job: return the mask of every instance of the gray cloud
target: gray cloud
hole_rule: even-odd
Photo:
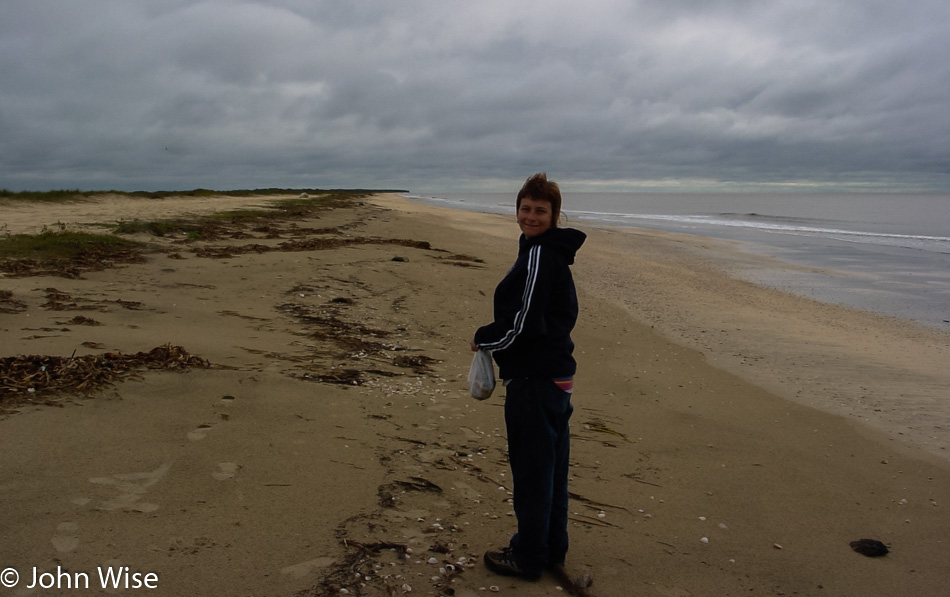
[[[942,29],[950,19],[950,5],[940,0],[913,0],[909,3],[780,1],[684,2],[639,1],[449,3],[430,1],[349,3],[311,0],[201,1],[17,0],[0,5],[0,184],[8,189],[88,188],[144,189],[335,186],[506,190],[536,169],[579,187],[624,189],[675,186],[759,185],[950,190],[950,42]]]

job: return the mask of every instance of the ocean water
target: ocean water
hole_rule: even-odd
[[[564,193],[563,226],[573,221],[618,226],[632,226],[737,241],[742,249],[750,253],[774,257],[786,263],[815,269],[807,271],[793,268],[767,268],[745,271],[742,275],[749,280],[828,302],[839,303],[886,315],[910,319],[944,330],[950,330],[950,195],[741,193],[737,194],[685,193]],[[407,195],[411,200],[461,209],[494,213],[514,213],[515,193],[423,193]]]

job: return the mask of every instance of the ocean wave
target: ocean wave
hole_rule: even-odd
[[[755,213],[743,214],[688,215],[668,214],[637,214],[612,212],[570,211],[569,215],[584,220],[608,223],[629,224],[646,221],[660,222],[687,227],[718,227],[741,228],[758,231],[805,236],[817,236],[841,241],[904,247],[941,252],[950,252],[950,237],[922,235],[913,235],[883,232],[874,232],[816,225],[809,223],[818,221],[798,218],[767,216]]]

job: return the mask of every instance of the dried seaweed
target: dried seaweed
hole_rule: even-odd
[[[440,362],[440,361],[424,355],[417,355],[413,356],[407,355],[398,355],[393,360],[393,364],[398,367],[411,369],[418,374],[425,374],[431,372],[430,364]]]
[[[330,383],[357,386],[363,385],[364,381],[362,377],[362,372],[355,369],[337,369],[328,373],[316,375],[309,374],[305,374],[301,377],[304,379],[317,381],[325,383]]]
[[[295,303],[288,303],[277,306],[277,311],[293,317],[298,321],[318,328],[309,335],[313,338],[323,340],[332,340],[345,351],[344,356],[360,352],[379,353],[388,348],[380,342],[366,340],[365,337],[382,338],[389,336],[390,332],[385,330],[370,328],[357,324],[343,321],[330,314],[316,313],[314,309],[306,305]]]
[[[453,254],[444,258],[448,260],[462,261],[466,261],[476,263],[485,263],[483,259],[476,257],[464,254]]]
[[[130,310],[142,310],[145,308],[143,303],[136,301],[128,301],[120,299],[116,299],[115,301],[106,301],[109,302],[114,302],[125,309]]]
[[[407,491],[421,491],[443,494],[443,489],[436,484],[422,477],[414,476],[409,480],[394,480],[392,485],[400,487]]]
[[[92,310],[99,311],[108,311],[106,304],[115,304],[125,309],[132,310],[141,310],[145,309],[145,304],[137,301],[128,301],[121,299],[100,301],[97,303],[88,299],[76,298],[63,291],[51,287],[45,289],[46,302],[40,306],[46,310],[56,311],[79,310],[88,311]],[[85,318],[80,318],[86,320],[82,323],[89,325],[98,325],[97,323],[89,324],[93,320]],[[82,303],[92,303],[90,304],[80,304]]]
[[[270,252],[295,252],[321,250],[330,250],[355,245],[375,244],[380,245],[394,245],[429,250],[433,250],[430,244],[426,241],[417,241],[405,239],[392,239],[372,237],[350,237],[348,238],[310,238],[302,240],[287,241],[274,245],[265,245],[257,243],[231,246],[220,246],[202,247],[193,249],[193,253],[199,257],[214,258],[229,258],[250,253],[260,254]]]
[[[79,302],[89,302],[84,299],[75,299],[68,293],[59,290],[55,288],[49,287],[44,290],[47,301],[40,307],[46,310],[58,311],[73,310],[100,310],[99,306],[91,305],[80,305]]]
[[[447,256],[441,257],[439,259],[446,263],[450,264],[457,267],[466,267],[482,269],[483,268],[484,260],[479,258],[463,254],[455,254]]]
[[[112,352],[101,354],[64,357],[41,355],[22,355],[0,358],[0,403],[5,406],[30,401],[35,398],[62,393],[90,394],[112,385],[117,381],[139,369],[182,370],[192,368],[208,368],[212,365],[207,360],[189,354],[183,347],[167,344],[148,351],[131,354]]]
[[[319,584],[310,589],[297,593],[298,597],[341,594],[344,588],[349,587],[348,591],[357,596],[363,594],[359,587],[360,583],[353,583],[354,577],[365,578],[374,568],[380,551],[387,550],[393,550],[403,559],[406,555],[408,546],[406,544],[385,541],[366,543],[343,539],[342,543],[347,548],[342,559],[328,568]],[[374,574],[375,580],[382,581],[390,595],[396,595],[396,589],[387,582],[382,580],[378,575]]]
[[[83,273],[91,271],[98,271],[113,267],[120,264],[139,263],[146,261],[140,248],[116,247],[105,247],[93,246],[88,248],[80,255],[66,259],[56,259],[40,260],[27,258],[19,259],[9,259],[0,261],[0,271],[12,277],[42,276],[46,275],[74,279],[81,278]]]
[[[628,443],[632,443],[630,439],[624,434],[610,428],[604,423],[596,421],[588,421],[585,425],[586,430],[615,435],[621,438]]]
[[[0,313],[6,313],[13,314],[20,313],[26,310],[28,306],[24,302],[14,298],[12,291],[6,290],[0,290]]]

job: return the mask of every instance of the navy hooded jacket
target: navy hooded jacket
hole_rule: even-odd
[[[570,336],[578,315],[578,305],[575,287],[569,266],[573,264],[575,255],[587,237],[583,232],[568,228],[551,228],[539,236],[528,238],[522,235],[519,241],[519,255],[513,267],[494,290],[494,322],[478,329],[473,340],[479,348],[491,351],[498,366],[500,379],[531,378],[565,378],[573,376],[576,370],[576,363],[572,355],[574,346]]]

